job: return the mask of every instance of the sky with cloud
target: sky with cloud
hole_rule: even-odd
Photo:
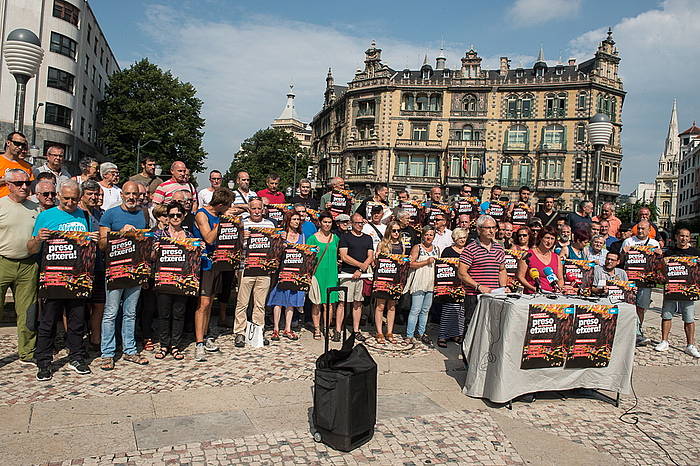
[[[358,0],[347,3],[310,0],[306,2],[229,0],[91,0],[92,7],[122,68],[145,56],[196,87],[204,104],[205,144],[211,168],[226,169],[242,141],[257,130],[268,126],[284,107],[289,84],[294,83],[297,113],[307,122],[320,109],[327,70],[331,66],[337,84],[349,81],[363,60],[363,53],[372,39],[376,40],[384,62],[396,69],[419,68],[426,53],[432,63],[443,43],[449,67],[456,68],[466,49],[473,45],[484,59],[484,68],[498,68],[498,56],[509,56],[513,66],[531,66],[541,45],[550,64],[573,56],[580,60],[590,58],[609,26],[613,27],[615,40],[622,56],[621,73],[627,95],[623,109],[623,162],[622,193],[630,193],[639,181],[653,181],[658,157],[663,147],[673,99],[677,97],[680,129],[686,129],[700,114],[698,42],[700,34],[696,0],[496,0],[485,5],[472,2],[446,2],[442,5],[406,0],[397,11],[395,3]]]

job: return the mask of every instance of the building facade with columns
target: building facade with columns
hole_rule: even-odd
[[[0,35],[4,40],[11,31],[18,28],[27,29],[35,33],[40,40],[44,55],[38,74],[28,81],[26,95],[26,108],[24,118],[24,132],[31,143],[34,138],[39,149],[36,164],[41,164],[47,148],[52,145],[60,145],[66,149],[66,162],[74,167],[82,156],[91,155],[101,159],[104,149],[97,143],[98,121],[98,104],[103,98],[109,76],[119,69],[118,63],[100,26],[87,0],[0,0]],[[4,138],[14,127],[12,119],[15,102],[15,82],[0,53],[0,129]],[[32,121],[36,112],[36,137],[32,133]]]
[[[618,73],[619,55],[610,31],[592,58],[579,64],[572,59],[566,64],[547,64],[542,51],[531,68],[512,68],[507,57],[502,57],[498,70],[481,69],[482,59],[473,48],[466,52],[457,69],[450,69],[442,51],[432,67],[426,60],[418,70],[396,70],[381,62],[381,50],[373,43],[365,53],[364,69],[359,69],[347,86],[336,85],[330,70],[327,76],[323,107],[312,121],[312,155],[317,163],[319,181],[326,182],[331,177],[340,175],[355,192],[368,191],[374,183],[385,183],[393,190],[408,188],[417,196],[432,186],[441,185],[454,194],[464,182],[482,190],[500,184],[507,193],[516,192],[521,185],[528,185],[541,196],[550,194],[561,200],[561,208],[572,208],[574,201],[591,197],[594,189],[593,150],[587,139],[587,122],[597,111],[610,115],[614,128],[610,144],[604,147],[601,160],[600,201],[615,200],[619,193],[622,148],[620,143],[621,113],[625,93]]]
[[[678,192],[678,185],[680,154],[680,141],[677,117],[677,105],[675,100],[674,100],[663,152],[659,160],[657,175],[655,182],[654,203],[657,207],[658,211],[657,224],[668,230],[675,223],[676,219]]]

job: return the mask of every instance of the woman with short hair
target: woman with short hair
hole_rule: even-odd
[[[411,308],[408,319],[406,331],[407,344],[415,343],[415,333],[417,328],[420,341],[429,346],[431,345],[430,338],[425,334],[429,311],[433,300],[434,278],[434,266],[435,260],[440,254],[439,248],[433,244],[436,230],[434,226],[428,225],[421,230],[421,243],[412,247],[410,255],[410,267],[413,271],[407,286],[408,291],[411,295]]]

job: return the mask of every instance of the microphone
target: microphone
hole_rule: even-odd
[[[556,275],[551,267],[544,267],[543,271],[549,284],[551,285],[553,289],[557,289],[559,287],[558,280],[557,276]]]
[[[530,278],[534,281],[534,285],[536,288],[536,292],[541,292],[540,285],[540,276],[539,271],[535,268],[534,267],[529,269],[529,274]]]

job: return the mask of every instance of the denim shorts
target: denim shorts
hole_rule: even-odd
[[[671,320],[674,313],[680,312],[684,323],[690,323],[694,322],[694,317],[695,301],[677,300],[664,300],[662,307],[662,313],[661,311],[662,320]]]
[[[646,310],[650,308],[651,300],[651,296],[652,288],[639,287],[637,292],[636,299],[636,306]]]

